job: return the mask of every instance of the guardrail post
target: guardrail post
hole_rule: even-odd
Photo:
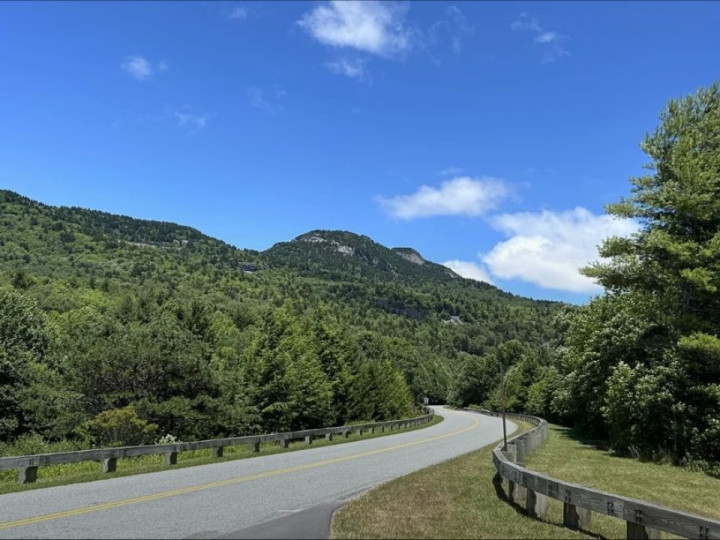
[[[311,435],[307,435],[306,437],[305,435],[305,442],[307,445],[311,445],[313,440]]]
[[[591,511],[588,509],[582,508],[564,501],[563,506],[563,525],[568,528],[575,530],[583,528],[583,529],[590,523],[591,517]]]
[[[345,438],[349,438],[350,436],[350,432],[351,434],[350,430],[345,430],[344,433]]]
[[[380,427],[380,432],[383,433],[385,432],[385,426],[383,425],[381,426]]]
[[[529,515],[533,517],[541,517],[546,516],[548,504],[548,499],[546,495],[534,491],[530,489],[527,489],[526,500],[526,510]]]
[[[374,427],[370,427],[368,430],[370,435],[373,435],[375,431],[375,428]]]
[[[258,440],[250,445],[253,452],[259,452],[260,450],[260,443]]]
[[[660,539],[661,535],[659,530],[653,529],[637,523],[627,521],[627,533],[626,537],[630,540],[643,540]]]
[[[363,435],[363,429],[357,429],[355,430],[358,435],[361,436]]]
[[[22,467],[18,469],[18,480],[19,484],[32,483],[36,481],[37,477],[38,466],[29,466],[27,467]]]
[[[332,441],[333,439],[333,433],[328,433],[326,434],[325,435],[325,439],[329,441]]]
[[[220,446],[216,447],[212,447],[212,457],[215,458],[219,458],[223,457],[224,453],[224,447]]]
[[[177,464],[178,451],[177,453],[176,451],[173,451],[165,453],[165,464],[168,465],[173,465]]]
[[[516,463],[520,464],[524,464],[526,455],[525,448],[525,441],[520,438],[513,440],[513,442],[516,448]]]
[[[290,443],[290,439],[288,438],[284,438],[279,441],[282,448],[286,449],[288,448]]]
[[[507,493],[508,499],[512,504],[516,499],[520,500],[523,495],[521,492],[521,487],[517,485],[514,481],[508,479],[508,486]],[[505,451],[508,461],[515,463],[516,462],[517,448],[515,443],[507,444],[507,450]]]
[[[102,473],[111,473],[116,471],[117,463],[117,457],[109,457],[111,458],[106,458],[102,460]]]

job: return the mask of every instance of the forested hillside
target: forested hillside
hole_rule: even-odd
[[[563,305],[549,302],[537,302],[504,293],[489,285],[460,278],[445,267],[426,261],[411,248],[388,249],[363,236],[337,231],[314,231],[263,252],[239,249],[189,228],[169,223],[139,220],[91,210],[47,206],[8,191],[0,191],[0,411],[0,440],[67,441],[78,447],[100,444],[151,442],[168,433],[183,440],[310,427],[407,415],[422,396],[441,402],[466,390],[471,367],[508,339],[543,363],[558,335],[552,324]]]

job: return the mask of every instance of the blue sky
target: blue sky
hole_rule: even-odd
[[[597,256],[595,246],[608,234],[630,234],[638,225],[610,219],[602,209],[629,192],[629,177],[641,174],[646,160],[638,145],[646,132],[653,130],[668,99],[683,96],[720,78],[720,4],[712,2],[363,2],[76,2],[0,3],[0,186],[49,204],[70,205],[189,225],[237,246],[262,250],[313,229],[342,229],[364,234],[387,246],[412,246],[425,257],[520,295],[582,303],[602,291],[575,270]]]

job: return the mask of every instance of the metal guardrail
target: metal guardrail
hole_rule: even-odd
[[[277,442],[286,449],[291,441],[304,440],[309,446],[315,438],[323,437],[332,441],[333,435],[341,435],[347,438],[353,431],[361,435],[366,431],[372,434],[377,428],[381,431],[406,428],[430,422],[434,415],[432,408],[424,407],[424,416],[398,420],[279,433],[157,445],[130,446],[21,456],[0,457],[0,470],[11,469],[18,469],[18,482],[22,484],[36,482],[38,467],[87,461],[100,461],[103,473],[116,472],[117,459],[151,455],[164,454],[167,466],[177,464],[177,457],[179,452],[207,449],[212,449],[212,456],[216,458],[222,457],[224,447],[248,444],[256,452],[260,451],[260,443]]]
[[[544,443],[548,436],[548,425],[545,420],[533,416],[507,413],[508,417],[526,421],[537,426],[531,430],[508,440],[507,450],[502,450],[503,443],[498,444],[493,452],[493,462],[497,471],[497,480],[507,479],[508,483],[507,491],[509,500],[523,504],[528,514],[535,517],[543,517],[547,511],[548,497],[563,502],[563,526],[573,529],[583,529],[590,521],[592,511],[625,520],[627,524],[626,533],[628,539],[641,539],[660,538],[660,530],[686,538],[720,539],[720,521],[703,517],[644,501],[604,492],[580,485],[566,482],[524,468],[524,457]],[[501,416],[497,412],[479,410],[482,415]]]

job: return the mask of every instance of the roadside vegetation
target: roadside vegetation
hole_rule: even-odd
[[[720,90],[717,83],[684,98],[671,100],[660,116],[660,125],[645,137],[641,147],[648,157],[648,174],[631,180],[630,196],[605,208],[611,217],[634,220],[639,229],[633,235],[607,238],[598,251],[604,259],[581,270],[604,286],[606,292],[583,306],[568,310],[556,319],[559,339],[548,349],[530,349],[522,343],[508,342],[481,356],[467,357],[450,402],[461,407],[474,403],[492,409],[500,408],[499,370],[506,369],[507,410],[532,414],[574,428],[588,438],[605,441],[618,454],[701,469],[720,478]]]
[[[585,438],[575,431],[556,425],[550,425],[550,435],[547,442],[526,458],[526,467],[569,482],[580,484],[607,492],[653,502],[676,509],[720,520],[720,504],[717,500],[717,495],[720,491],[720,480],[703,472],[652,462],[643,462],[630,457],[622,457],[609,450],[605,441],[597,441]],[[620,523],[620,535],[624,534],[624,523],[620,520],[614,520]]]
[[[249,445],[228,446],[224,448],[223,458],[212,458],[210,449],[184,452],[178,453],[178,460],[176,465],[169,466],[165,464],[163,455],[156,455],[117,459],[117,471],[110,474],[100,472],[100,464],[95,461],[38,467],[37,482],[20,485],[17,481],[17,469],[0,470],[0,494],[84,482],[108,479],[120,476],[125,476],[203,465],[308,449],[382,437],[399,433],[413,431],[433,426],[443,421],[443,417],[436,414],[432,420],[426,424],[382,433],[378,430],[373,434],[366,433],[361,436],[352,431],[348,438],[336,436],[331,442],[323,438],[315,439],[310,447],[303,441],[291,442],[287,450],[277,443],[261,443],[259,452],[254,452]],[[35,449],[30,445],[22,449],[25,453],[36,453]],[[51,451],[72,451],[62,446],[56,445]]]
[[[625,538],[625,521],[594,513],[586,531],[573,531],[562,526],[562,503],[550,498],[546,517],[539,519],[528,517],[520,506],[507,501],[504,488],[497,488],[492,482],[495,470],[491,460],[495,443],[482,449],[394,480],[367,492],[338,511],[333,518],[331,538]],[[706,474],[668,465],[641,462],[636,459],[618,457],[594,444],[580,441],[570,436],[566,428],[551,426],[548,441],[525,461],[529,468],[562,479],[614,493],[640,498],[709,517],[720,518],[720,506],[714,503],[720,490],[720,481]],[[533,427],[526,423],[515,421],[523,432]]]

